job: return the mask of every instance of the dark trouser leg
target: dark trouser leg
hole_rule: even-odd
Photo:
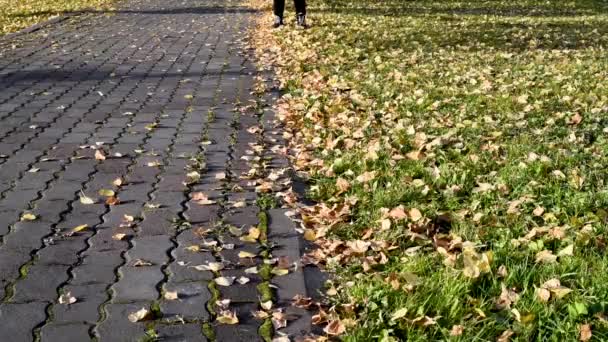
[[[306,14],[306,0],[294,0],[295,10],[296,8],[296,14]]]
[[[282,18],[284,13],[285,5],[285,0],[274,0],[273,3],[274,14]]]

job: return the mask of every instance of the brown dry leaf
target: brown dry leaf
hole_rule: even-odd
[[[413,208],[409,210],[409,216],[412,221],[415,222],[419,221],[422,217],[422,213],[417,208]]]
[[[327,335],[334,336],[340,335],[344,333],[346,329],[345,327],[340,320],[333,320],[329,322],[329,323],[323,330]]]
[[[497,338],[497,342],[506,342],[510,341],[511,336],[515,333],[511,330],[509,329],[505,331]]]
[[[112,196],[110,197],[108,197],[105,202],[106,204],[111,206],[118,205],[120,202],[119,198]]]
[[[277,311],[276,311],[272,313],[272,315],[271,319],[274,329],[279,329],[283,328],[287,326],[287,321],[286,316],[283,312]]]
[[[361,183],[366,183],[372,180],[376,177],[376,171],[367,171],[369,172],[365,172],[357,177],[356,180]]]
[[[581,123],[583,119],[583,117],[578,113],[576,113],[570,118],[569,123],[572,125],[577,125]]]
[[[450,336],[461,336],[464,330],[464,327],[461,325],[454,325],[451,330],[450,332]]]
[[[116,178],[112,183],[114,186],[119,187],[123,185],[123,179],[119,177],[120,178]]]
[[[535,257],[536,264],[537,263],[541,263],[548,264],[557,262],[557,256],[552,253],[553,252],[548,250],[545,250],[538,252]]]
[[[507,269],[505,265],[501,265],[498,269],[497,271],[497,275],[500,277],[505,278],[508,274],[508,273]]]
[[[346,244],[347,246],[353,253],[358,254],[365,254],[371,245],[371,243],[367,241],[359,240],[354,240],[352,241],[348,241]]]
[[[351,185],[346,179],[342,178],[338,178],[336,182],[336,186],[338,189],[338,194],[341,194],[348,191],[350,189]]]
[[[583,341],[588,341],[590,340],[592,336],[591,325],[589,324],[584,324],[580,326],[579,331],[580,333],[579,340],[585,342]]]
[[[548,302],[550,298],[551,294],[550,291],[544,288],[540,288],[536,289],[536,295],[538,299],[542,302]]]
[[[150,311],[148,309],[144,308],[141,309],[128,315],[128,319],[133,323],[135,323],[141,321],[145,319],[150,315]]]
[[[209,199],[207,195],[202,192],[197,192],[192,194],[192,200],[201,205],[207,205],[214,204],[217,202]]]
[[[101,161],[106,160],[106,157],[103,151],[99,149],[97,149],[95,153],[95,159]]]
[[[545,210],[544,208],[539,206],[534,209],[533,214],[534,215],[538,217],[542,216],[544,214]]]
[[[399,206],[394,208],[388,213],[388,215],[389,217],[396,220],[407,219],[407,214],[404,209],[403,206]]]

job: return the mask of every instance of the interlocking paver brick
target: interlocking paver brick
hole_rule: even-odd
[[[259,276],[249,275],[250,283],[221,289],[220,295],[233,300],[241,322],[237,327],[217,324],[207,306],[212,296],[208,284],[218,275],[193,267],[219,261],[229,262],[222,275],[242,277],[247,263],[259,264],[262,259],[240,260],[239,251],[260,252],[260,244],[246,244],[224,231],[228,224],[246,228],[257,225],[259,212],[254,191],[234,193],[231,186],[247,182],[235,178],[249,169],[246,161],[240,159],[259,138],[245,130],[258,122],[256,117],[245,117],[234,111],[235,103],[248,103],[254,82],[253,69],[244,69],[248,56],[239,52],[237,46],[249,24],[250,14],[233,0],[184,0],[178,3],[159,0],[125,0],[112,15],[90,14],[44,28],[19,39],[18,47],[4,53],[0,63],[0,182],[0,299],[0,336],[9,336],[16,341],[31,341],[36,334],[44,341],[134,341],[144,338],[152,328],[162,341],[206,341],[201,324],[208,322],[216,331],[217,341],[258,341],[259,322],[252,319],[250,312],[257,309]],[[142,322],[132,323],[127,316],[142,308],[152,309],[159,303],[158,317],[148,317]],[[202,205],[191,200],[192,194],[201,190],[217,204]],[[120,200],[110,204],[97,192],[102,189],[112,189]],[[184,184],[187,172],[196,169],[202,176],[195,184]],[[68,293],[77,299],[74,304],[58,304],[58,295]],[[25,211],[38,215],[34,222],[20,222],[20,218]],[[106,160],[95,160],[94,144],[106,154]],[[164,299],[163,291],[178,291],[178,300]],[[247,200],[247,208],[232,208],[232,203]],[[197,170],[191,158],[205,161],[206,165]],[[82,194],[95,200],[95,204],[80,203]],[[78,233],[71,230],[82,223],[89,226]],[[209,246],[213,241],[226,248],[220,251]],[[226,173],[230,179],[217,180],[216,173]],[[111,183],[118,177],[125,181],[120,187]],[[174,325],[180,318],[188,322]]]

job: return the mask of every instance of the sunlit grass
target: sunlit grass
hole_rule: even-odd
[[[280,49],[259,42],[258,50],[262,60],[273,63],[286,92],[279,111],[290,130],[295,166],[311,175],[311,196],[323,208],[348,207],[347,219],[331,217],[327,210],[304,211],[307,228],[316,232],[329,269],[334,273],[333,317],[345,324],[347,341],[426,341],[433,340],[486,341],[508,336],[517,341],[571,341],[586,337],[586,328],[591,328],[593,340],[608,340],[605,312],[608,301],[608,282],[605,232],[607,227],[608,174],[608,1],[359,1],[325,0],[314,2],[310,12],[312,28],[304,31],[287,28],[267,34]],[[366,248],[358,255],[346,240],[390,244],[391,248]],[[554,289],[548,301],[541,300],[543,284],[557,278],[564,292]],[[404,220],[391,217],[387,212],[401,206],[408,215]],[[380,252],[389,258],[380,262]]]

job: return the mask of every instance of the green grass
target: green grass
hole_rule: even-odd
[[[106,10],[110,9],[115,0],[0,0],[0,7],[3,11],[0,11],[0,35],[16,31],[58,15],[69,12],[92,9],[97,10]]]
[[[270,32],[260,28],[257,43],[262,61],[273,63],[286,94],[280,101],[279,112],[293,136],[290,145],[303,152],[294,156],[294,166],[310,174],[310,197],[320,204],[303,215],[310,229],[316,231],[338,294],[327,298],[334,304],[354,303],[353,310],[339,309],[334,317],[347,326],[344,341],[427,341],[431,340],[492,341],[508,330],[516,341],[578,341],[581,325],[590,323],[594,340],[608,340],[605,308],[608,304],[608,258],[605,251],[608,161],[608,1],[481,1],[319,0],[310,5],[311,28],[305,31],[288,28]],[[535,290],[554,277],[573,292],[542,303]],[[350,247],[330,248],[332,241],[371,240],[380,247],[367,249],[363,255],[352,255]],[[490,265],[477,276],[466,276],[465,255],[471,255],[472,263],[483,269],[477,258],[487,257]],[[385,212],[401,205],[406,212],[418,208],[423,218],[392,219]],[[573,255],[562,255],[553,263],[536,262],[538,252],[549,251],[556,254],[573,244]],[[499,305],[503,287],[518,295],[509,305]],[[346,205],[345,220],[326,214],[334,205]],[[367,172],[376,172],[375,177],[365,183],[356,179]],[[346,191],[339,191],[338,178],[350,185]],[[419,324],[424,316],[435,318],[435,323]],[[382,229],[381,221],[389,219],[391,228]],[[462,326],[461,334],[450,335],[454,327]],[[272,41],[281,48],[267,53]],[[524,238],[534,228],[542,233]],[[381,251],[388,259],[381,263]]]

